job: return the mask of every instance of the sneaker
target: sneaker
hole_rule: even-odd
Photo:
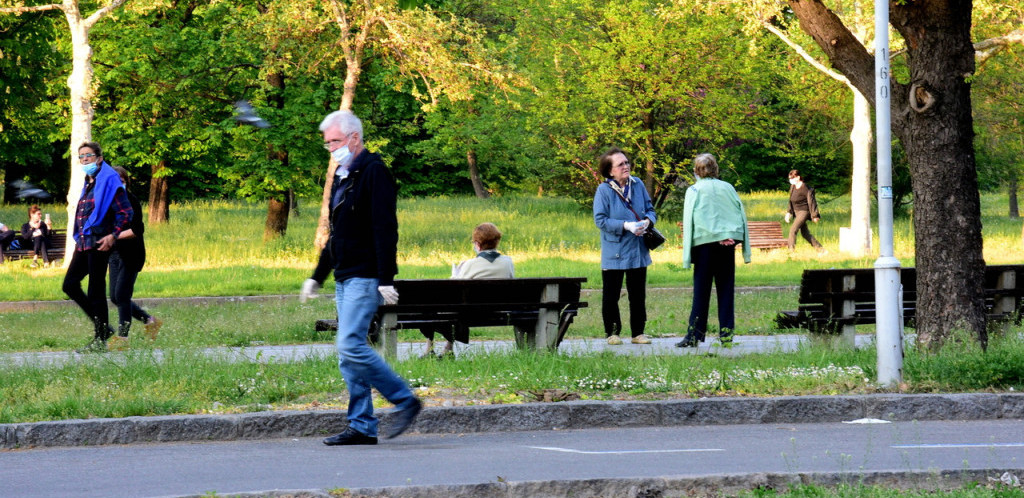
[[[29,267],[35,269],[33,268],[38,268],[39,265],[38,264],[34,259],[29,266]]]
[[[366,435],[348,426],[342,433],[322,439],[323,444],[330,446],[341,445],[376,445],[378,441],[376,437]]]
[[[151,340],[155,340],[158,334],[159,330],[163,323],[160,319],[155,317],[151,317],[149,321],[144,324],[145,334],[147,338]]]
[[[610,345],[621,345],[622,341],[619,335],[612,335],[607,337],[607,344]]]
[[[388,439],[392,439],[404,433],[413,423],[415,419],[422,409],[422,404],[419,399],[414,397],[412,405],[405,409],[401,410],[394,414],[393,419],[393,423],[385,437]]]
[[[116,335],[108,339],[107,345],[107,349],[111,351],[123,351],[129,349],[129,339],[130,338]]]
[[[632,337],[631,342],[633,344],[651,344],[652,341],[643,334],[640,335],[635,337]]]
[[[75,350],[76,353],[84,354],[89,353],[100,353],[107,352],[107,347],[106,342],[101,339],[95,336],[91,341],[81,348]]]
[[[675,344],[675,347],[683,348],[696,347],[698,346],[699,342],[695,336],[689,334],[684,337],[683,340]]]

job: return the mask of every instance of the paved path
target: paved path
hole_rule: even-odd
[[[803,480],[795,473],[815,473],[817,481],[871,482],[880,475],[885,486],[905,485],[916,475],[924,475],[933,485],[942,484],[942,473],[953,474],[946,486],[998,477],[1008,468],[1020,475],[1024,453],[1024,424],[1020,421],[999,420],[962,422],[939,421],[862,424],[830,423],[628,428],[405,436],[370,447],[325,447],[318,436],[241,441],[149,444],[74,448],[55,448],[0,452],[0,479],[6,496],[31,497],[121,497],[226,494],[271,490],[306,489],[325,497],[328,489],[347,488],[355,495],[452,497],[463,496],[680,496],[723,488],[750,488],[766,483],[766,475],[789,475],[790,484]]]
[[[681,338],[654,338],[651,345],[633,345],[627,340],[621,346],[610,346],[602,339],[565,339],[558,350],[565,354],[583,354],[602,351],[609,351],[626,355],[663,354],[677,355],[688,354],[705,354],[712,352],[725,356],[734,356],[759,352],[792,351],[809,340],[807,335],[791,334],[769,336],[735,336],[734,348],[721,348],[712,337],[698,348],[679,348],[673,347]],[[333,344],[315,344],[208,348],[203,351],[210,355],[218,355],[229,358],[245,358],[256,361],[294,361],[313,355],[324,356],[336,354]],[[0,364],[8,363],[18,365],[56,365],[74,361],[87,361],[98,357],[94,354],[79,354],[69,351],[55,352],[0,353]],[[488,351],[511,350],[514,346],[514,341],[484,341],[474,340],[468,345],[456,343],[456,356]],[[422,354],[424,343],[400,343],[398,349],[399,359]],[[861,335],[856,338],[857,347],[869,347],[874,339],[873,335]],[[120,353],[110,352],[102,358],[116,358]],[[160,349],[154,352],[158,358],[164,354]]]

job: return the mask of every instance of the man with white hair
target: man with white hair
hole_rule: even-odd
[[[393,286],[396,268],[398,229],[396,210],[396,186],[390,171],[379,156],[364,149],[362,122],[349,111],[336,111],[325,117],[320,126],[324,139],[324,146],[338,165],[331,193],[331,236],[320,257],[319,270],[303,284],[302,297],[313,295],[326,274],[322,269],[333,268],[338,319],[336,345],[339,355],[339,368],[349,390],[348,427],[342,432],[324,439],[325,445],[377,445],[378,419],[373,415],[372,388],[376,388],[398,410],[386,436],[390,439],[399,435],[409,428],[422,408],[422,404],[405,383],[368,344],[367,336],[370,323],[380,303],[396,304],[399,297]]]

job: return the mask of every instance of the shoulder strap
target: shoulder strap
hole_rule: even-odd
[[[609,181],[609,185],[616,193],[624,203],[628,209],[632,212],[637,219],[638,222],[641,218],[632,207],[630,202],[626,199],[620,190],[616,185],[611,184],[611,181]]]

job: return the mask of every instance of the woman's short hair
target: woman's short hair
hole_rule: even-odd
[[[802,176],[800,173],[797,169],[794,169],[789,172],[788,177],[789,178],[793,178],[800,177],[802,180]]]
[[[37,205],[33,205],[28,209],[28,213],[30,217],[34,214],[41,211],[41,208]]]
[[[621,153],[625,156],[625,152],[619,148],[613,146],[606,151],[599,159],[599,173],[605,178],[611,178],[612,160],[611,156]]]
[[[502,236],[502,234],[494,224],[486,222],[475,227],[472,235],[472,239],[480,248],[480,250],[491,250],[497,248]]]
[[[695,175],[701,178],[717,178],[719,175],[719,167],[716,159],[711,153],[700,153],[694,160],[694,171]]]
[[[100,146],[97,142],[83,142],[78,148],[79,151],[82,148],[89,148],[94,152],[98,158],[103,156],[102,150]]]
[[[131,176],[127,170],[120,166],[112,166],[112,169],[117,172],[126,188],[128,187],[131,177]]]

